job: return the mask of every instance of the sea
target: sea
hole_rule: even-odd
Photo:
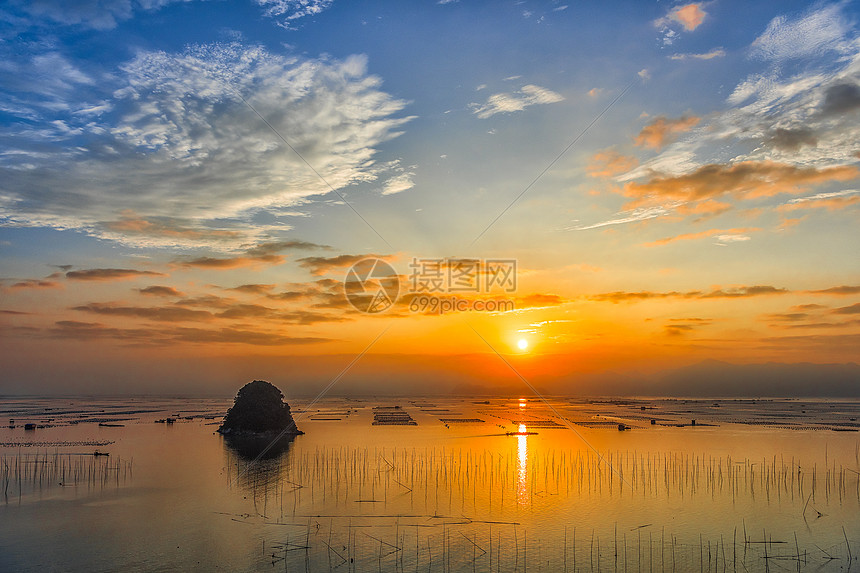
[[[184,398],[25,397],[0,397],[0,571],[339,571],[446,572],[577,571],[860,571],[860,402],[851,400],[522,397],[451,396],[288,399],[298,428],[305,433],[253,446],[229,441],[215,431],[233,400]]]

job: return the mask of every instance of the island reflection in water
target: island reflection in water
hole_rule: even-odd
[[[290,465],[290,449],[297,437],[296,435],[289,434],[277,437],[270,437],[247,435],[230,435],[222,437],[224,451],[227,459],[228,475],[239,485],[252,491],[255,496],[276,486],[283,479],[283,474]]]

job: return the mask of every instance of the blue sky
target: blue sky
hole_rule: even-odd
[[[568,354],[600,338],[610,348],[640,344],[640,354],[657,353],[659,365],[715,356],[746,361],[818,356],[835,361],[856,359],[857,323],[849,309],[860,293],[857,260],[860,136],[860,50],[856,4],[845,2],[425,2],[91,0],[76,2],[6,2],[0,12],[0,272],[7,336],[34,358],[39,344],[68,345],[85,331],[94,349],[117,344],[107,333],[189,342],[189,355],[201,355],[208,339],[240,354],[245,346],[290,346],[289,339],[319,341],[295,354],[348,352],[360,349],[366,320],[306,301],[289,310],[290,338],[280,335],[285,308],[271,306],[279,289],[322,289],[320,276],[339,282],[348,262],[373,253],[404,266],[411,257],[514,257],[520,261],[524,301],[534,293],[554,302],[486,321],[500,344],[517,331],[535,332],[549,356]],[[392,346],[391,352],[449,351],[447,326],[412,320],[407,339],[436,341]],[[732,292],[717,309],[685,308],[676,293]],[[214,305],[255,305],[255,315],[175,312],[202,307],[204,298]],[[142,290],[154,284],[188,296],[155,301]],[[247,284],[268,286],[227,301],[223,290]],[[639,321],[637,328],[611,328],[625,315]],[[756,310],[734,306],[746,298],[758,300]],[[165,323],[196,331],[164,331]]]

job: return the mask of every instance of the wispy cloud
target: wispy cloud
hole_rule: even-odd
[[[511,113],[521,111],[530,106],[560,102],[564,100],[563,96],[551,90],[534,85],[529,84],[522,87],[519,91],[511,93],[502,93],[491,95],[484,104],[472,103],[471,107],[474,114],[481,119],[486,119],[500,113]]]
[[[852,189],[833,192],[828,192],[818,193],[810,196],[795,198],[780,206],[779,209],[785,211],[790,211],[800,209],[809,209],[822,208],[832,210],[836,210],[860,203],[860,190]]]
[[[409,117],[397,117],[406,104],[380,90],[380,79],[368,74],[364,56],[312,59],[274,54],[261,47],[236,43],[193,45],[181,52],[141,51],[106,82],[89,88],[114,104],[116,111],[98,118],[76,118],[69,112],[60,113],[61,120],[81,131],[81,135],[40,131],[23,132],[14,140],[19,154],[0,156],[0,172],[5,184],[0,206],[12,224],[80,229],[97,236],[150,246],[207,246],[216,242],[231,248],[262,237],[257,225],[241,225],[262,209],[278,211],[349,185],[403,174],[390,171],[397,160],[378,161],[377,146],[399,135]],[[30,122],[53,128],[58,112],[47,114],[34,107]],[[249,105],[290,141],[292,146],[326,181],[280,141]],[[19,169],[21,153],[28,153],[28,169]],[[62,95],[68,107],[75,106],[72,93]],[[76,137],[86,138],[86,148],[77,144]],[[185,219],[175,219],[176,213],[187,214]],[[232,227],[223,228],[223,221],[232,221]],[[395,182],[403,189],[405,180]]]
[[[29,24],[44,24],[49,23],[76,26],[101,30],[113,29],[119,22],[130,19],[136,11],[154,11],[175,1],[188,1],[186,0],[107,0],[72,2],[61,0],[41,0],[37,1],[10,2],[4,9],[15,9],[20,10],[30,18]]]
[[[708,52],[700,53],[679,53],[670,55],[669,58],[673,60],[686,60],[690,59],[707,60],[724,57],[726,53],[723,48],[716,48]]]
[[[297,20],[308,17],[318,15],[330,7],[334,2],[334,0],[255,0],[257,4],[264,8],[265,15],[274,18],[280,26],[290,30],[295,29]]]
[[[651,219],[666,215],[669,211],[665,208],[661,206],[654,206],[656,207],[639,208],[619,213],[617,217],[612,219],[588,225],[567,227],[565,230],[586,230],[608,226],[623,224]]]
[[[767,28],[752,44],[752,54],[757,57],[776,60],[792,59],[819,55],[828,51],[842,51],[847,47],[843,37],[850,29],[850,22],[844,17],[840,4],[823,5],[819,3],[797,18],[790,18],[786,16],[779,16],[771,20]]]

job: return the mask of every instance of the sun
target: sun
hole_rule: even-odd
[[[522,338],[518,340],[517,345],[520,350],[525,350],[527,349],[529,344],[527,340],[523,338]]]

